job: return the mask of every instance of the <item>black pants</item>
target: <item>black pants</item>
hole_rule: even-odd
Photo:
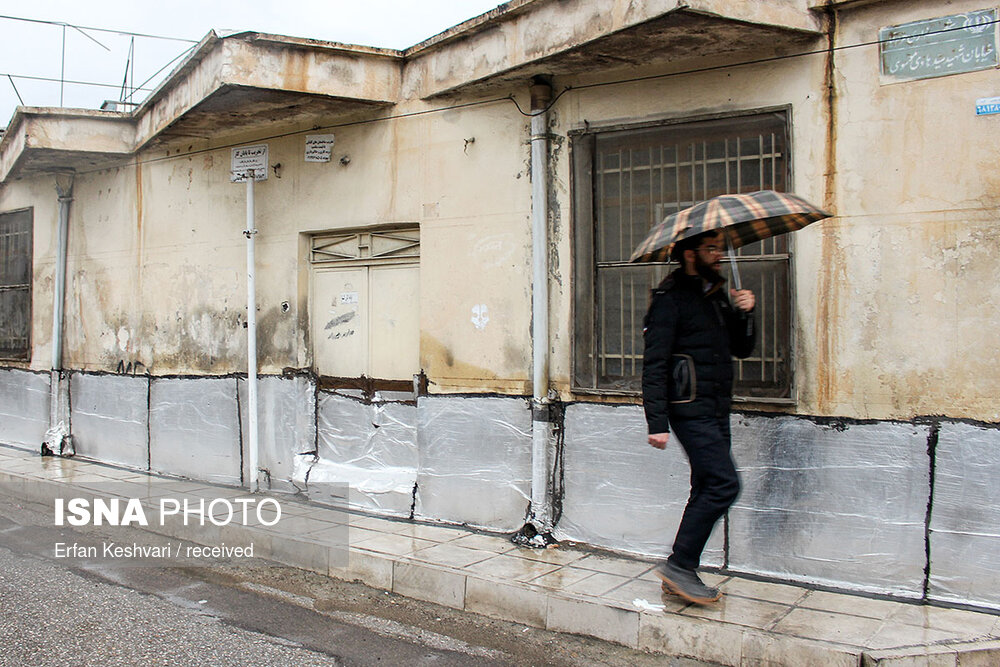
[[[712,417],[670,420],[674,432],[686,452],[691,468],[691,493],[677,532],[670,561],[688,570],[699,567],[701,555],[716,523],[736,500],[740,490],[740,482],[731,454],[730,422],[728,415],[720,418]]]

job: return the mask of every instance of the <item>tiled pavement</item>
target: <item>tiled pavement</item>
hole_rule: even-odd
[[[706,582],[725,591],[724,599],[708,607],[688,606],[675,597],[662,596],[650,562],[567,547],[543,550],[518,547],[506,539],[458,528],[390,520],[345,512],[279,497],[283,518],[273,526],[257,525],[192,528],[173,523],[149,530],[207,545],[253,543],[255,556],[392,591],[402,595],[551,630],[588,635],[648,651],[695,658],[727,665],[844,665],[941,666],[1000,665],[1000,615],[874,599],[721,575],[705,575]],[[181,492],[196,497],[248,497],[245,491],[165,478],[76,459],[43,458],[26,451],[0,446],[0,492],[38,502],[113,489],[124,497],[154,498]]]

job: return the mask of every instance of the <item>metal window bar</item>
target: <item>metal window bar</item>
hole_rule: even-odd
[[[312,236],[311,243],[310,262],[314,264],[350,264],[365,265],[373,263],[413,263],[419,261],[420,245],[418,227],[385,231],[353,232]],[[384,248],[376,249],[376,241],[388,242]]]
[[[0,358],[20,357],[28,352],[30,324],[31,229],[32,219],[29,211],[0,214]]]
[[[598,249],[596,266],[598,286],[597,365],[597,386],[635,382],[641,369],[642,345],[639,320],[641,292],[637,293],[638,276],[626,276],[625,261],[636,241],[635,234],[657,222],[657,217],[684,208],[715,194],[710,177],[710,167],[720,166],[727,192],[772,188],[779,182],[778,170],[785,160],[784,147],[779,148],[775,132],[761,132],[752,137],[737,132],[721,138],[722,157],[710,157],[708,140],[663,142],[656,146],[614,146],[610,152],[598,150],[595,174]],[[788,327],[773,299],[778,298],[778,275],[774,273],[760,277],[758,298],[761,336],[757,354],[739,363],[737,381],[750,379],[747,375],[752,364],[761,385],[775,385],[786,381],[782,376],[784,357],[781,330]],[[787,261],[787,253],[780,252],[774,240],[769,240],[754,250],[754,255],[737,254],[740,263],[760,260]],[[608,207],[616,208],[618,248],[615,259],[607,246]],[[601,278],[608,270],[620,272],[618,276],[607,276],[617,283],[617,299],[612,299],[607,282]],[[604,176],[617,176],[618,188],[617,197],[609,197]],[[652,220],[640,220],[635,206],[646,199],[649,204],[647,216],[654,216]],[[648,192],[636,193],[636,175],[648,175]],[[670,201],[666,201],[666,180],[671,169],[675,188]],[[748,138],[756,144],[754,154],[745,153],[743,144]],[[648,164],[640,165],[635,158],[638,149],[648,157]],[[665,265],[648,272],[650,278],[663,273]],[[622,316],[615,322],[608,316],[612,307]],[[750,174],[757,177],[744,188],[743,177]],[[619,158],[613,166],[604,158],[609,154]],[[658,202],[653,189],[656,182],[660,184]],[[686,171],[691,182],[682,183],[682,174]],[[608,348],[612,339],[618,344],[616,351]],[[755,170],[747,173],[745,167],[754,163]],[[735,141],[735,155],[731,150],[730,141]],[[667,155],[673,147],[673,160]],[[734,169],[736,183],[731,182]]]

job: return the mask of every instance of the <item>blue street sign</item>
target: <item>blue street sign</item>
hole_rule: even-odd
[[[981,98],[976,101],[976,115],[988,115],[1000,113],[1000,97],[994,97],[992,98]]]

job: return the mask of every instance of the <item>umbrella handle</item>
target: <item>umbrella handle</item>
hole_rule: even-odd
[[[734,289],[738,290],[742,290],[742,284],[737,264],[735,258],[734,248],[733,248],[730,235],[726,233],[728,256],[732,272]]]

